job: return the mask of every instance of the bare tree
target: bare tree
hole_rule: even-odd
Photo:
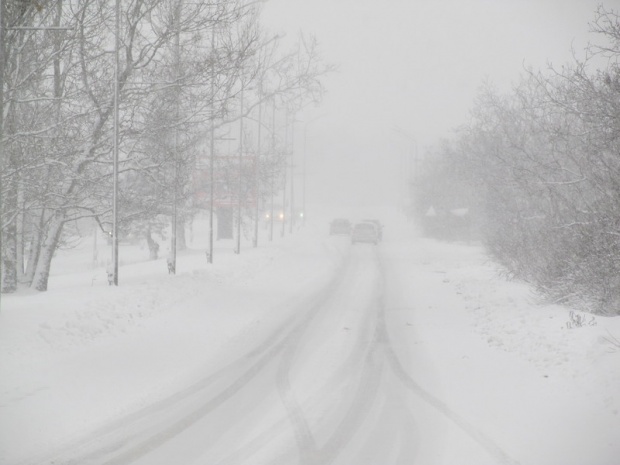
[[[114,8],[105,0],[58,1],[49,4],[11,3],[2,16],[4,24],[34,26],[28,29],[2,28],[5,47],[1,62],[3,98],[2,145],[2,291],[13,291],[19,282],[41,291],[46,290],[53,254],[70,232],[64,227],[80,218],[93,217],[105,232],[110,231],[112,179],[112,130],[114,102]],[[263,102],[276,96],[283,102],[320,94],[319,77],[325,69],[311,44],[301,53],[277,54],[275,46],[268,50],[259,23],[259,4],[228,0],[205,3],[176,0],[136,0],[123,10],[121,19],[119,88],[120,102],[120,149],[119,172],[121,229],[138,228],[148,233],[165,230],[160,219],[179,207],[181,231],[185,216],[192,214],[190,204],[199,152],[204,150],[206,126],[212,124],[220,130],[245,117]],[[243,112],[234,107],[242,88],[248,93]],[[261,93],[257,92],[259,79],[264,85]]]
[[[608,40],[604,45],[592,45],[586,57],[557,69],[551,67],[543,72],[528,71],[511,93],[500,95],[488,86],[483,88],[474,106],[470,124],[459,133],[456,143],[457,152],[443,152],[442,161],[447,159],[462,172],[476,191],[486,221],[481,226],[487,248],[510,274],[533,283],[550,299],[583,306],[597,312],[616,314],[620,312],[620,300],[617,296],[620,289],[620,263],[616,258],[620,249],[620,160],[617,155],[620,149],[620,93],[618,61],[620,54],[619,13],[600,7],[595,14],[592,30]]]

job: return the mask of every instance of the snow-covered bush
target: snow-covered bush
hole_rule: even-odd
[[[472,229],[481,231],[481,237],[491,256],[506,269],[507,274],[531,283],[548,299],[600,314],[620,315],[620,160],[620,64],[620,13],[600,6],[590,27],[606,42],[600,46],[591,45],[586,59],[546,72],[528,71],[510,93],[501,96],[491,85],[483,86],[471,112],[471,122],[457,132],[455,140],[443,146],[430,158],[433,166],[424,169],[416,186],[418,200],[426,209],[431,201],[441,206],[441,202],[465,199],[477,208]],[[429,223],[422,207],[416,213],[423,224]],[[438,237],[443,232],[430,230]]]

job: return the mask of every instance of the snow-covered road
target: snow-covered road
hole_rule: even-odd
[[[471,425],[430,392],[421,388],[413,378],[414,365],[405,366],[397,353],[406,350],[406,344],[398,341],[408,336],[404,333],[389,335],[386,324],[387,301],[394,301],[386,292],[386,264],[395,261],[382,259],[380,248],[370,245],[348,248],[341,266],[327,284],[290,304],[289,315],[282,323],[268,330],[258,345],[251,347],[234,361],[212,372],[191,386],[137,412],[133,412],[73,443],[54,458],[54,463],[97,464],[139,464],[150,465],[175,463],[181,455],[185,464],[300,464],[304,465],[347,464],[405,464],[424,456],[424,464],[432,457],[442,457],[444,445],[437,442],[437,434],[451,428],[462,443],[468,456],[478,464],[515,463],[490,439]]]
[[[350,245],[347,238],[302,233],[286,247],[250,251],[219,266],[219,274],[198,264],[192,273],[141,283],[139,270],[132,285],[116,290],[90,287],[92,301],[83,296],[73,309],[56,310],[52,302],[68,302],[63,290],[49,292],[49,322],[36,308],[41,295],[11,296],[9,309],[1,314],[3,343],[0,415],[0,463],[12,464],[253,464],[319,465],[426,464],[572,464],[613,465],[620,447],[614,432],[619,427],[617,385],[619,372],[609,369],[617,359],[600,337],[616,324],[557,331],[566,309],[533,306],[521,285],[500,282],[476,247],[412,239],[407,228],[391,226],[382,245]],[[199,258],[188,256],[181,263],[188,267]],[[544,325],[555,318],[561,321],[552,330]],[[151,309],[137,305],[148,295]],[[99,299],[107,299],[107,305],[95,311]]]

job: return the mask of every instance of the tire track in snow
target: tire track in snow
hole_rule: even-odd
[[[355,280],[359,272],[360,260],[356,258],[353,264],[344,271],[342,281],[332,294],[328,296],[305,323],[289,334],[289,342],[280,360],[276,382],[279,394],[286,411],[286,416],[275,422],[239,449],[216,463],[220,465],[248,464],[269,441],[287,431],[291,431],[295,439],[293,447],[286,447],[271,461],[272,465],[289,465],[296,462],[305,465],[328,465],[336,460],[346,446],[357,433],[372,408],[381,384],[384,360],[377,348],[381,338],[376,329],[379,292],[377,279],[373,279],[371,297],[364,304],[361,314],[357,318],[361,327],[349,354],[334,375],[316,392],[302,403],[296,398],[289,378],[301,349],[312,343],[312,336],[320,335],[320,328],[314,330],[310,326],[321,312],[332,312],[331,308],[324,305],[339,292],[346,296],[355,289]],[[336,420],[336,428],[320,447],[313,433],[303,409],[312,411],[313,407],[321,407],[334,392],[342,392],[348,404],[343,410],[340,418],[323,418],[321,421]],[[350,391],[352,379],[354,382],[352,397],[345,394]],[[311,340],[302,344],[307,337]],[[372,260],[376,261],[375,253]]]
[[[321,450],[320,460],[313,465],[330,464],[335,461],[345,448],[355,436],[370,412],[378,393],[382,378],[383,366],[379,351],[377,349],[377,340],[374,338],[372,344],[367,353],[364,368],[351,404],[335,431]]]
[[[279,373],[279,384],[282,398],[295,433],[302,465],[328,465],[334,462],[357,433],[372,408],[380,388],[384,363],[379,347],[383,342],[382,334],[378,330],[378,314],[381,292],[380,285],[382,280],[374,279],[370,299],[365,305],[361,320],[373,336],[369,341],[364,339],[365,331],[361,331],[357,339],[353,350],[338,372],[344,372],[344,367],[355,363],[357,358],[362,357],[362,366],[351,402],[334,430],[322,447],[318,447],[306,420],[301,406],[294,397],[290,387],[289,374],[302,337],[291,334],[294,345],[282,361]],[[336,376],[316,395],[320,397],[322,393],[332,392],[334,383],[340,382],[340,376]],[[373,265],[378,269],[376,253],[373,249]],[[351,283],[357,276],[352,272]]]
[[[378,390],[381,366],[377,364],[374,350],[376,331],[372,341],[365,347],[358,345],[363,342],[358,340],[353,353],[345,362],[353,361],[353,356],[365,353],[363,371],[357,385],[355,396],[336,430],[322,448],[318,446],[305,416],[302,406],[297,400],[291,387],[290,378],[290,373],[304,335],[311,329],[307,326],[300,326],[297,331],[292,332],[289,336],[290,344],[283,356],[278,370],[277,383],[279,393],[288,415],[296,440],[301,465],[327,465],[333,462],[343,448],[353,436],[362,422],[362,419],[369,410]],[[351,280],[355,280],[357,268],[351,265],[351,252],[349,252],[349,264],[338,285],[325,299],[322,306],[333,297],[343,284],[348,285],[346,277]],[[372,315],[375,305],[366,305],[364,312],[365,316],[364,321],[372,321],[376,320],[376,315]],[[321,308],[317,307],[317,311],[312,314],[312,319],[319,315]]]
[[[303,298],[294,305],[289,317],[267,336],[262,343],[233,362],[189,387],[162,400],[121,418],[95,431],[87,436],[44,456],[23,461],[20,465],[43,464],[84,465],[88,464],[117,465],[130,464],[161,446],[183,432],[228,401],[254,378],[280,354],[286,351],[291,334],[296,334],[304,328],[341,284],[346,273],[341,271],[350,266],[350,255],[347,255],[335,271],[334,276],[321,290]],[[192,412],[154,432],[149,430],[149,420],[154,416],[173,409],[178,404],[191,398],[201,399],[199,405]],[[210,396],[206,401],[202,400],[203,393],[218,381],[227,377],[234,377],[228,386],[214,396]],[[231,376],[238,371],[242,372],[235,377]],[[244,370],[249,362],[250,366]]]
[[[386,315],[385,294],[381,299],[381,307],[379,312],[378,331],[380,332],[385,343],[383,347],[390,367],[393,372],[407,389],[419,397],[446,417],[502,464],[507,465],[521,465],[518,461],[509,456],[501,447],[485,434],[474,426],[464,418],[455,412],[445,403],[421,387],[406,371],[403,367],[391,343],[386,323]],[[382,280],[385,280],[385,270],[383,260],[384,259],[380,258],[379,265],[381,269],[380,275]],[[383,284],[381,288],[386,288]]]
[[[302,405],[294,396],[289,377],[300,343],[308,330],[303,325],[288,334],[290,340],[280,361],[277,378],[278,389],[288,416],[266,430],[247,445],[243,451],[238,450],[218,465],[247,463],[266,441],[281,432],[287,425],[291,426],[297,443],[297,458],[302,465],[329,465],[337,459],[356,435],[367,417],[380,390],[382,375],[387,365],[408,392],[415,394],[449,420],[499,462],[504,465],[519,465],[519,462],[510,457],[500,446],[443,402],[419,386],[403,367],[392,345],[386,325],[385,302],[385,272],[381,258],[376,254],[376,265],[379,271],[379,278],[374,285],[373,297],[364,310],[364,322],[374,334],[371,341],[357,340],[355,348],[342,366],[343,372],[348,364],[354,365],[358,357],[363,357],[363,363],[351,402],[334,431],[322,446],[318,445],[303,410],[308,400]],[[294,463],[293,451],[281,451],[280,457],[271,463],[279,465]],[[316,397],[329,392],[338,384],[343,384],[338,375],[320,390]],[[416,416],[404,405],[400,413],[410,424]],[[306,323],[318,315],[318,311],[313,313]],[[398,460],[414,458],[401,456],[404,450],[399,455]]]
[[[347,256],[347,266],[330,287],[328,292],[323,294],[305,320],[292,331],[287,337],[288,343],[280,362],[276,379],[276,383],[280,397],[286,410],[296,441],[301,465],[327,465],[335,458],[334,447],[327,448],[333,458],[328,458],[324,450],[318,447],[301,405],[297,399],[291,386],[290,376],[300,345],[304,338],[311,330],[310,323],[325,309],[327,302],[334,298],[341,289],[348,284],[347,279],[355,279],[355,267],[352,261],[352,256],[350,250]],[[361,404],[356,397],[348,413],[358,411]],[[367,381],[364,377],[359,385],[367,385]],[[350,420],[346,426],[352,426]],[[351,431],[352,427],[346,430]]]
[[[300,456],[300,463],[303,465],[310,465],[315,464],[318,456],[318,449],[315,441],[301,406],[297,401],[291,386],[289,376],[291,367],[294,361],[301,335],[296,331],[289,336],[288,350],[283,354],[276,378],[276,382],[279,394],[287,412],[289,420],[292,426]]]

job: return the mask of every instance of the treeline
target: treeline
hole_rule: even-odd
[[[543,71],[528,70],[509,94],[500,94],[489,85],[484,85],[473,107],[471,121],[452,138],[427,156],[414,189],[416,193],[415,214],[431,233],[446,234],[438,212],[449,218],[449,211],[466,211],[466,234],[482,240],[492,256],[513,276],[531,283],[549,300],[580,307],[599,314],[620,315],[620,67],[620,13],[600,6],[596,12],[590,29],[598,36],[595,44],[589,46],[585,58],[574,58],[573,63]]]
[[[300,107],[319,100],[323,92],[320,77],[331,68],[322,62],[315,40],[300,35],[297,45],[283,51],[281,37],[266,32],[260,24],[260,1],[214,0],[207,2],[186,2],[182,0],[122,0],[118,17],[113,0],[58,0],[42,2],[15,0],[1,2],[0,21],[0,136],[1,250],[2,292],[12,292],[21,286],[46,291],[53,254],[72,233],[71,228],[79,219],[92,218],[106,234],[111,231],[112,211],[115,99],[118,94],[118,186],[120,230],[139,231],[149,240],[152,234],[167,229],[174,208],[180,244],[184,243],[184,224],[194,212],[195,190],[209,191],[204,178],[198,187],[195,174],[213,141],[216,147],[235,121],[261,111],[271,119],[285,125]],[[262,183],[243,190],[266,196],[269,186],[278,186],[286,166],[286,139],[276,134],[275,122],[262,136],[270,139],[269,150],[253,154],[260,159],[259,175],[246,182]],[[237,121],[239,141],[250,138]]]

